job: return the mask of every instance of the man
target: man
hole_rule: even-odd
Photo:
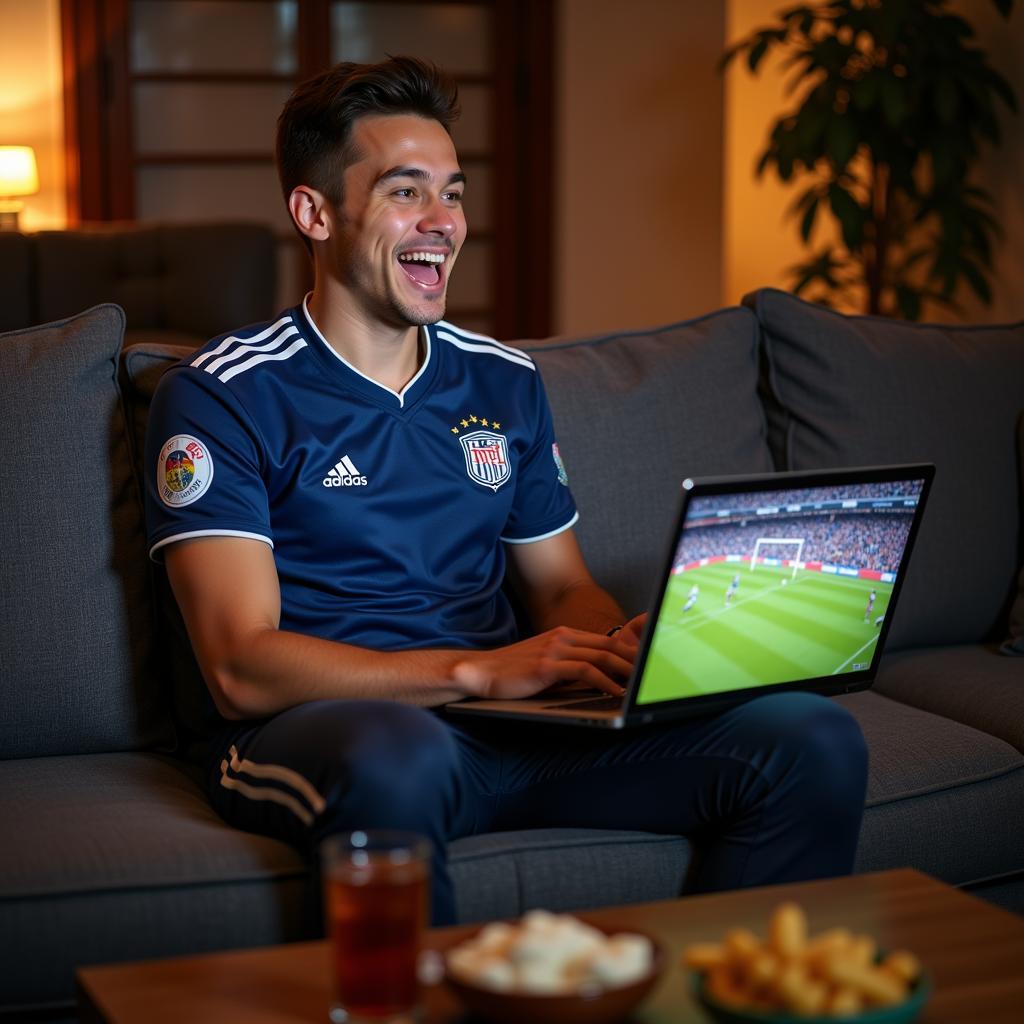
[[[699,597],[699,586],[695,582],[691,587],[688,593],[687,598],[682,609],[683,616],[684,615],[689,612],[695,605]]]
[[[731,603],[740,585],[740,575],[736,573],[727,587],[724,604],[728,607]]]
[[[463,696],[524,697],[557,683],[580,683],[618,695],[631,667],[644,617],[630,620],[590,577],[572,531],[576,517],[539,376],[528,355],[442,322],[447,285],[467,232],[461,199],[466,183],[447,129],[456,113],[455,92],[434,69],[407,57],[375,65],[339,65],[297,88],[278,121],[277,156],[283,191],[294,224],[313,257],[316,284],[302,304],[273,320],[215,340],[166,374],[153,401],[148,442],[148,527],[153,557],[162,558],[219,717],[210,745],[208,795],[226,821],[312,849],[325,835],[351,828],[390,827],[422,832],[433,841],[433,918],[438,924],[455,920],[454,899],[443,853],[449,839],[477,832],[543,826],[631,828],[703,837],[703,855],[692,884],[705,890],[846,872],[851,866],[864,796],[866,751],[858,727],[839,706],[808,694],[772,696],[717,718],[621,736],[516,724],[450,721],[438,708]],[[535,634],[520,638],[504,589],[507,568],[533,624]]]
[[[865,609],[863,621],[867,623],[874,607],[877,596],[877,591],[873,588],[870,592]]]

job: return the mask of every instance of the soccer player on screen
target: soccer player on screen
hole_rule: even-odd
[[[740,576],[737,572],[734,576],[728,586],[725,596],[725,607],[729,606],[740,584]]]
[[[696,603],[699,595],[699,586],[695,583],[690,589],[687,599],[683,607],[682,612],[684,614],[690,611]]]
[[[863,622],[868,623],[876,600],[877,594],[876,590],[872,589],[869,595],[864,614]]]

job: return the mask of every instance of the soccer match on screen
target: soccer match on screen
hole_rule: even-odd
[[[846,673],[869,667],[879,638],[924,481],[901,481],[841,487],[819,487],[692,499],[663,599],[637,698],[638,704]]]

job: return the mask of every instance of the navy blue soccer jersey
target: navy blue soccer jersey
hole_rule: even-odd
[[[152,403],[147,440],[147,523],[151,556],[178,540],[206,536],[246,536],[272,545],[281,588],[281,628],[381,650],[437,646],[489,648],[516,640],[514,616],[501,588],[505,570],[504,544],[531,543],[568,529],[578,518],[556,445],[548,402],[535,364],[525,353],[442,322],[421,329],[425,355],[420,371],[399,395],[364,376],[329,347],[302,303],[270,322],[217,338],[164,374]]]

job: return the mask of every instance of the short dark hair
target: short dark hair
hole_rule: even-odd
[[[457,88],[436,65],[408,56],[393,56],[377,64],[340,63],[298,85],[286,103],[277,121],[276,160],[281,187],[286,201],[295,187],[306,184],[320,192],[336,205],[342,202],[342,175],[353,158],[351,135],[354,123],[362,116],[411,114],[438,121],[448,133],[459,112]]]

